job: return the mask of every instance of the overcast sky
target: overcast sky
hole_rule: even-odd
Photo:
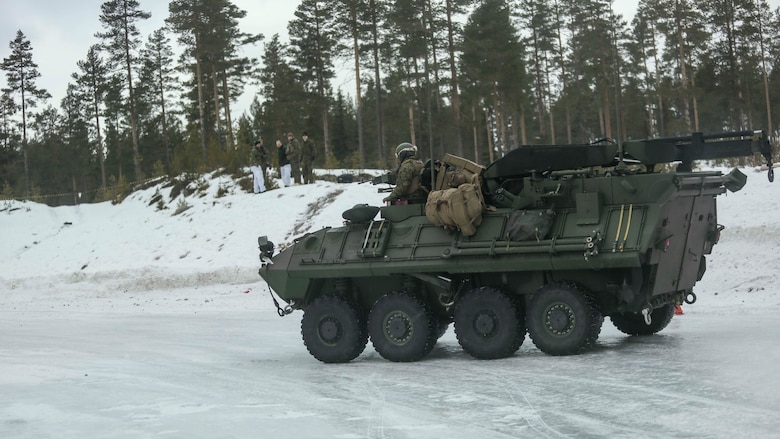
[[[77,0],[73,1],[57,0],[0,0],[0,59],[10,56],[8,44],[15,38],[17,30],[21,30],[30,42],[33,50],[33,61],[37,63],[41,76],[37,81],[38,87],[48,90],[53,96],[52,104],[58,108],[65,94],[70,75],[78,70],[76,62],[84,59],[90,46],[98,42],[95,33],[104,31],[99,21],[100,6],[106,0]],[[241,30],[248,33],[263,33],[268,41],[274,33],[279,33],[283,40],[287,42],[287,23],[292,19],[299,0],[233,0],[234,4],[248,13],[240,23]],[[138,24],[144,44],[151,32],[163,26],[164,20],[168,15],[168,1],[139,0],[141,9],[152,13],[152,18]],[[354,85],[348,83],[353,74],[350,61],[340,60],[336,64],[337,77],[333,84],[334,88],[341,88],[349,95]],[[615,0],[614,9],[628,19],[633,16],[638,0]],[[254,87],[249,87],[234,108],[240,114],[249,106],[257,91]],[[260,59],[263,47],[262,43],[246,49],[245,55]],[[5,74],[0,75],[0,86],[5,87]],[[776,8],[780,0],[768,0]]]
[[[32,45],[34,62],[38,64],[38,70],[41,76],[37,81],[38,87],[47,89],[53,96],[52,104],[58,107],[65,94],[72,73],[78,70],[76,63],[84,59],[90,46],[98,42],[95,33],[104,31],[99,19],[101,11],[100,7],[106,0],[77,0],[73,1],[55,0],[0,0],[0,57],[5,58],[10,55],[9,43],[16,37],[17,30],[21,30]],[[294,16],[294,12],[299,2],[294,0],[233,0],[234,4],[248,14],[240,23],[241,30],[248,33],[263,33],[268,41],[273,34],[278,33],[287,41],[287,24]],[[163,26],[168,14],[168,1],[139,0],[140,9],[152,13],[151,19],[138,23],[144,45],[151,32]],[[260,58],[263,47],[262,43],[246,49],[246,56]],[[238,107],[248,107],[255,94],[255,90],[247,90]],[[2,71],[0,86],[6,86],[5,75]]]

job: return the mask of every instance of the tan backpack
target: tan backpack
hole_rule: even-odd
[[[429,194],[425,208],[426,217],[434,224],[450,230],[460,230],[464,236],[470,236],[476,233],[476,227],[482,223],[482,212],[485,207],[480,185],[480,177],[485,168],[470,161],[447,154],[444,161],[451,169],[438,175],[436,183],[436,189]]]

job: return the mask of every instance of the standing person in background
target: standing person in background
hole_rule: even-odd
[[[283,145],[281,140],[277,138],[276,145],[278,154],[279,168],[279,172],[285,187],[289,187],[291,184],[291,164],[286,153],[286,149]]]
[[[299,184],[302,182],[300,170],[301,153],[302,151],[301,145],[292,132],[287,134],[288,143],[285,146],[285,151],[291,166],[291,172],[293,184]]]
[[[258,138],[255,142],[254,147],[251,148],[250,159],[250,169],[253,175],[253,190],[255,194],[266,192],[265,179],[265,171],[268,165],[268,161],[269,155],[267,151],[264,147],[262,138]]]
[[[302,144],[301,163],[303,183],[306,184],[313,183],[314,181],[313,166],[312,168],[313,162],[316,156],[316,148],[314,143],[308,136],[307,132],[302,132],[302,138],[303,142]]]

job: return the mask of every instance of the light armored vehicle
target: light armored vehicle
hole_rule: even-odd
[[[691,170],[692,161],[762,154],[773,180],[772,149],[764,132],[751,131],[683,137],[573,145],[521,146],[486,167],[447,154],[432,179],[428,200],[383,206],[358,205],[344,213],[345,224],[305,234],[278,254],[265,235],[258,238],[261,263],[259,274],[286,305],[274,301],[281,316],[303,309],[301,328],[304,345],[317,360],[330,363],[348,362],[361,354],[370,339],[378,354],[391,361],[416,361],[426,356],[451,322],[462,350],[479,359],[503,358],[516,352],[528,334],[536,348],[550,355],[576,355],[594,346],[606,315],[620,331],[632,335],[651,335],[665,328],[673,317],[675,305],[695,302],[694,286],[706,271],[706,260],[724,227],[717,222],[716,197],[727,191],[740,191],[747,177],[736,168],[729,172]]]

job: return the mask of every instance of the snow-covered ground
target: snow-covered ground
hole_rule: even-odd
[[[278,245],[310,230],[342,224],[341,213],[359,202],[380,205],[382,197],[371,184],[320,182],[253,195],[235,188],[230,177],[203,177],[200,190],[185,199],[189,208],[179,213],[181,196],[170,202],[170,188],[155,187],[135,193],[116,206],[109,203],[53,208],[34,203],[0,202],[0,438],[126,438],[149,437],[194,438],[303,438],[690,437],[780,437],[780,382],[776,374],[780,360],[780,274],[778,270],[780,183],[768,184],[765,174],[747,168],[748,184],[742,191],[719,197],[719,222],[727,227],[708,261],[708,271],[696,289],[698,300],[656,337],[627,337],[606,321],[596,348],[581,356],[551,357],[540,353],[527,338],[517,355],[497,361],[477,361],[461,351],[451,329],[423,361],[407,364],[386,362],[369,346],[353,363],[323,365],[308,354],[300,338],[300,312],[279,319],[264,283],[258,277],[257,235],[265,234]],[[156,194],[166,208],[159,211]]]

